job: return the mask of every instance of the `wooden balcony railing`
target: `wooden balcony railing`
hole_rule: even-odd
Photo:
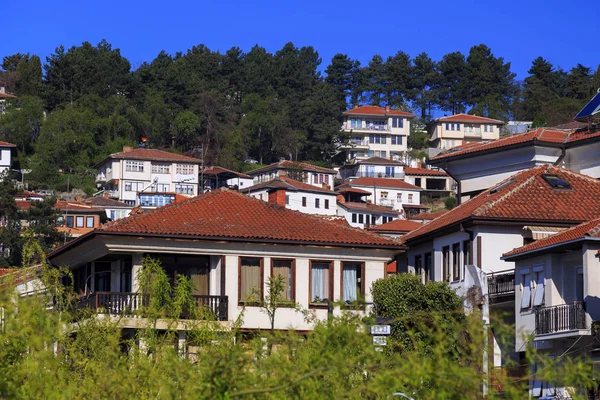
[[[576,302],[568,304],[548,307],[543,307],[535,310],[535,325],[537,334],[545,334],[586,328],[586,314],[583,302]]]
[[[79,304],[79,308],[90,308],[97,311],[100,314],[127,316],[133,316],[143,309],[143,306],[149,305],[149,296],[145,296],[139,293],[117,292],[97,292],[81,298]],[[192,296],[199,309],[207,311],[214,316],[217,321],[228,321],[228,296],[212,296],[204,295],[202,296]],[[185,310],[180,317],[184,319],[189,319],[190,313]],[[205,315],[203,312],[199,315]]]

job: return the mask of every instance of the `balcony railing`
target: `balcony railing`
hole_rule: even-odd
[[[146,306],[149,304],[149,296],[145,296],[139,293],[117,292],[97,292],[81,298],[79,304],[79,308],[87,308],[95,310],[100,314],[116,315],[123,316],[134,316]],[[211,314],[219,321],[228,321],[228,296],[216,296],[202,295],[200,296],[192,296],[199,309],[207,310]],[[182,319],[189,319],[190,312],[184,311],[181,316]]]
[[[388,207],[393,208],[395,204],[395,200],[394,199],[384,198],[380,198],[378,202],[378,205],[385,207]]]
[[[352,124],[348,123],[342,125],[343,130],[357,130],[378,131],[391,131],[391,129],[390,125],[384,124],[383,125],[379,124],[371,124],[367,125],[365,124],[358,126],[352,126]]]
[[[506,272],[502,272],[494,274],[488,275],[488,293],[491,297],[496,296],[513,295],[515,292],[515,275],[513,270]]]
[[[469,137],[481,137],[482,135],[482,133],[481,128],[474,128],[472,129],[465,129],[465,133],[464,136]]]
[[[581,329],[586,329],[586,314],[583,302],[576,302],[568,304],[541,308],[535,310],[535,325],[537,334],[544,334]]]

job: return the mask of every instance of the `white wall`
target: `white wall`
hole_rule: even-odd
[[[383,217],[390,219],[385,222],[388,222],[394,219],[398,219],[398,215],[394,214],[387,214],[380,212],[376,212],[368,210],[352,209],[347,209],[344,207],[338,205],[337,210],[337,215],[345,218],[348,224],[353,227],[358,228],[364,229],[368,225],[372,225],[372,216],[376,215],[375,225],[379,225],[383,224]],[[353,222],[352,217],[353,213],[357,216],[356,218],[356,222]],[[363,221],[361,224],[360,219],[361,214],[363,217]]]
[[[296,191],[286,191],[286,196],[289,196],[289,204],[286,204],[286,208],[302,212],[307,214],[326,215],[337,215],[337,208],[336,195],[323,193],[319,194],[310,192]],[[266,189],[254,192],[249,195],[258,199],[268,202],[269,195]],[[302,198],[306,197],[306,206],[303,206]],[[329,204],[329,208],[325,208],[325,200],[328,200]],[[316,208],[316,199],[319,199],[319,208]]]
[[[6,170],[10,169],[11,165],[11,149],[2,147],[1,149],[0,147],[0,174],[4,173]]]
[[[403,189],[380,187],[381,186],[373,187],[369,186],[357,185],[350,183],[350,186],[356,188],[369,192],[372,195],[368,198],[375,204],[387,207],[390,207],[394,210],[404,212],[402,204],[421,205],[420,196],[421,191],[417,189]],[[387,199],[383,199],[381,195],[382,192],[388,192]],[[409,195],[412,194],[412,201],[409,201]]]

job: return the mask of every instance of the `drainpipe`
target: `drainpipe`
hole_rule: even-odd
[[[558,165],[562,162],[566,155],[566,148],[564,145],[560,147],[561,151],[561,155],[559,157],[553,164],[553,166],[560,166]]]

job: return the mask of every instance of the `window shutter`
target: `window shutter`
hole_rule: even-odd
[[[530,275],[528,274],[529,275],[524,275],[524,282],[523,291],[522,295],[521,308],[529,308],[531,304],[531,288]]]
[[[539,306],[543,304],[544,300],[544,294],[545,290],[544,285],[545,281],[544,276],[544,272],[539,272],[538,274],[535,292],[533,306]]]

